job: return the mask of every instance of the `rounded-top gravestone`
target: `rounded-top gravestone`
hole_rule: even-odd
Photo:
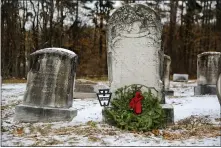
[[[218,78],[218,77],[221,72],[221,53],[219,52],[204,52],[200,54],[199,54],[197,58],[197,85],[194,89],[195,96],[196,95],[203,95],[208,94],[215,95],[216,93],[216,85]]]
[[[116,10],[112,15],[109,20],[107,33],[108,33],[107,41],[108,45],[108,76],[112,92],[115,92],[118,88],[133,84],[142,84],[149,87],[154,87],[158,91],[158,95],[162,96],[163,85],[162,81],[163,73],[163,51],[161,48],[161,39],[162,25],[159,17],[154,10],[145,5],[139,4],[128,4],[130,5],[125,5]]]
[[[73,97],[73,90],[76,72],[77,55],[73,52],[66,49],[60,48],[44,48],[46,49],[39,50],[35,52],[30,55],[30,70],[27,77],[27,84],[26,91],[24,96],[23,105],[16,106],[16,120],[27,122],[50,121],[54,121],[71,120],[76,114],[76,110],[68,109],[72,107]]]
[[[216,85],[217,80],[220,72],[221,72],[221,53],[219,52],[204,52],[198,55],[197,64],[197,84],[200,85]]]
[[[217,86],[216,84],[217,88],[217,94],[220,105],[221,107],[221,72],[217,81]]]
[[[139,4],[129,4],[123,6],[119,8],[113,13],[108,22],[107,33],[107,41],[108,47],[107,51],[108,73],[108,77],[110,84],[110,88],[113,96],[115,95],[115,91],[119,88],[135,84],[143,85],[148,87],[155,88],[153,92],[159,99],[162,104],[162,107],[166,113],[166,120],[173,124],[174,114],[172,105],[165,104],[164,90],[163,85],[163,68],[164,52],[161,47],[161,40],[162,26],[160,18],[154,10],[145,5]],[[144,88],[140,91],[148,91],[149,89]]]

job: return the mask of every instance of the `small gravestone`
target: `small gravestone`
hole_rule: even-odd
[[[221,107],[221,74],[220,74],[218,79],[217,82],[217,86],[216,84],[217,88],[217,94],[220,105]]]
[[[77,80],[75,84],[74,92],[74,96],[73,94],[74,99],[84,99],[93,98],[97,98],[97,94],[99,91],[99,89],[105,89],[109,88],[108,84],[103,83],[99,83],[91,81],[89,81],[81,82],[81,80]]]
[[[46,48],[35,52],[30,55],[30,70],[28,74],[26,91],[24,97],[23,104],[16,106],[15,115],[15,120],[23,122],[46,122],[71,120],[77,115],[77,111],[69,108],[73,107],[72,106],[73,96],[73,90],[76,72],[76,67],[77,55],[73,52],[65,49],[59,48]]]
[[[173,74],[173,81],[176,82],[188,82],[189,75],[187,74]]]
[[[163,63],[164,53],[161,47],[161,40],[162,26],[160,18],[156,12],[147,6],[140,4],[129,4],[121,7],[114,12],[110,18],[108,24],[107,37],[108,51],[107,49],[108,69],[108,77],[109,79],[111,92],[114,93],[119,88],[133,84],[139,84],[155,88],[157,93],[156,93],[162,103],[165,103],[165,99],[163,93],[164,90],[163,85]],[[169,108],[172,114],[173,108],[170,106]]]
[[[197,85],[198,86],[194,87],[194,94],[197,95],[205,95],[207,94],[212,95],[216,95],[216,85],[218,77],[221,72],[221,53],[219,52],[205,52],[200,54],[199,54],[197,58]]]
[[[171,60],[170,56],[168,56],[164,54],[164,76],[163,74],[164,89],[165,95],[173,95],[174,93],[174,91],[172,90],[170,90],[170,68]]]
[[[74,96],[73,94],[74,99],[79,99],[92,98],[96,98],[97,96],[96,97],[96,92],[94,90],[94,86],[97,84],[91,84],[79,83],[81,84],[77,83],[75,85],[74,92]]]

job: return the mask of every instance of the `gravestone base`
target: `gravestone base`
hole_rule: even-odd
[[[168,104],[161,104],[162,108],[165,112],[166,116],[166,120],[165,124],[167,125],[171,125],[174,124],[174,109],[172,105]],[[105,116],[104,118],[103,114],[104,113],[102,109],[102,116],[104,123],[105,121]]]
[[[195,87],[194,88],[194,95],[216,95],[216,85],[200,85]]]
[[[15,121],[24,122],[32,122],[30,123],[37,122],[50,122],[67,121],[71,121],[77,114],[77,110],[62,108],[56,108],[44,107],[40,107],[25,105],[17,105],[15,109]]]
[[[174,109],[172,105],[168,104],[161,104],[162,107],[166,115],[166,120],[165,124],[167,125],[171,125],[174,124]]]
[[[174,96],[174,91],[172,90],[165,90],[165,93],[164,91],[165,95],[170,96]]]

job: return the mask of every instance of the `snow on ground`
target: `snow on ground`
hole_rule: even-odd
[[[174,110],[175,114],[174,118],[175,122],[179,120],[187,117],[193,115],[199,115],[210,116],[212,119],[221,117],[220,116],[220,107],[217,96],[215,95],[210,95],[194,96],[194,86],[198,86],[197,85],[195,81],[191,81],[188,83],[180,82],[171,82],[170,87],[171,85],[171,90],[175,91],[174,92],[174,96],[166,96],[166,103],[171,104],[174,106]]]
[[[218,125],[218,130],[220,130],[220,120],[216,121],[220,118],[220,107],[217,96],[213,95],[209,96],[194,96],[193,92],[193,88],[197,84],[194,82],[185,83],[171,82],[171,89],[174,90],[174,96],[166,96],[166,103],[174,105],[174,121],[177,123],[193,115],[203,116],[211,120],[216,126],[208,127],[212,129],[215,134],[205,134],[200,137],[188,135],[187,138],[181,138],[167,139],[163,134],[155,135],[152,133],[138,133],[120,130],[103,122],[101,112],[102,110],[97,99],[90,98],[81,100],[82,99],[74,99],[72,108],[77,109],[79,114],[70,122],[35,123],[17,123],[13,121],[15,106],[22,103],[24,92],[26,88],[26,84],[2,84],[1,115],[2,115],[1,136],[1,145],[4,146],[221,146],[221,132],[216,130]],[[166,129],[160,130],[162,132],[171,131],[179,133],[181,130],[172,131],[170,127]],[[182,129],[187,132],[192,129]]]

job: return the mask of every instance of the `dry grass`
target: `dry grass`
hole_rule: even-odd
[[[191,116],[189,117],[179,121],[177,124],[170,127],[167,128],[169,129],[164,130],[163,135],[164,138],[168,140],[183,139],[188,139],[191,137],[196,137],[200,138],[207,137],[214,137],[221,136],[220,130],[221,132],[221,128],[219,125],[215,125],[211,124],[211,122],[207,117],[201,116]],[[177,130],[181,130],[183,132],[176,132]]]
[[[77,79],[83,79],[97,82],[100,81],[108,81],[108,76],[87,76],[83,77],[77,77]]]
[[[14,78],[10,79],[4,79],[3,78],[2,83],[26,83],[28,81],[25,79],[17,79]]]
[[[92,142],[96,142],[101,141],[101,139],[95,136],[90,136],[89,135],[88,140]]]
[[[83,79],[92,81],[96,82],[101,81],[108,81],[108,76],[98,76],[100,77],[96,76],[88,76],[84,77],[77,77],[77,79]],[[27,80],[25,79],[17,79],[11,78],[13,79],[4,79],[3,78],[2,83],[7,83],[5,84],[10,83],[27,83]]]

